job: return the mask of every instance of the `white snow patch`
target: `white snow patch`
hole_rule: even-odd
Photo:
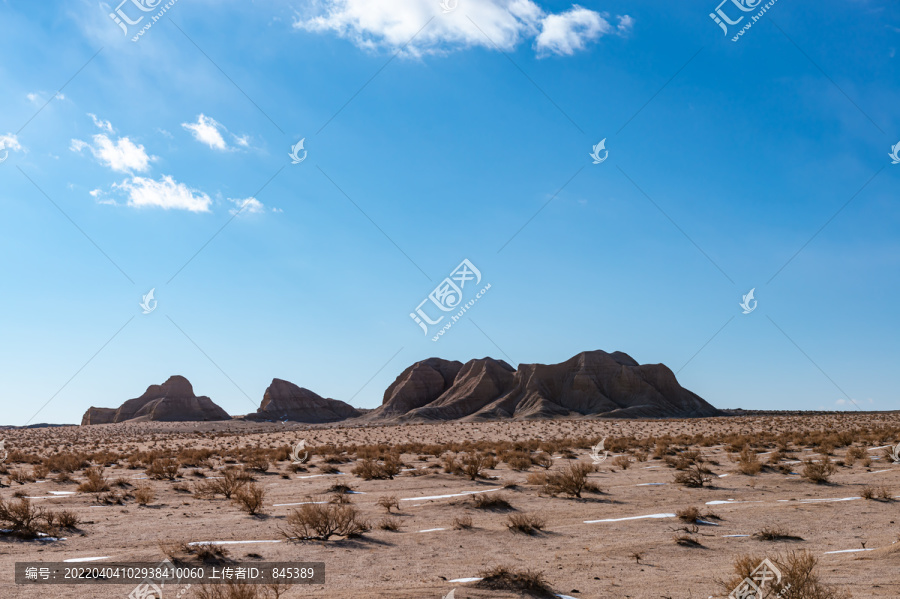
[[[420,533],[433,532],[438,531],[442,531],[447,529],[445,528],[431,528],[433,529],[428,529],[417,531]]]
[[[439,499],[457,497],[489,492],[502,490],[499,487],[494,489],[490,489],[479,491],[470,491],[453,494],[420,497],[406,498],[401,498],[400,501],[427,500]]]
[[[865,548],[861,549],[856,549],[842,550],[825,552],[825,554],[830,554],[851,553],[860,552],[873,551],[875,548]]]
[[[665,485],[668,483],[642,483],[635,486],[660,486]]]
[[[70,563],[89,562],[102,560],[109,559],[110,556],[102,556],[98,557],[94,557],[72,558],[63,560],[64,563]]]
[[[303,502],[295,503],[277,504],[273,504],[273,507],[294,506],[296,505],[317,504],[325,504],[329,503],[325,501],[322,501],[318,502]]]
[[[204,545],[208,544],[215,545],[249,544],[270,543],[281,543],[281,540],[248,540],[244,541],[206,541],[194,542],[188,543],[189,546]]]
[[[479,581],[484,579],[483,578],[477,577],[470,577],[468,578],[462,578],[450,580],[447,582],[454,583],[466,583]]]
[[[644,519],[653,518],[651,519],[664,518],[673,518],[677,515],[673,513],[660,513],[656,514],[620,518],[612,519],[607,519],[584,521],[584,523],[616,522],[621,521]]]
[[[741,538],[748,537],[751,535],[738,534],[734,534],[736,535],[722,535],[723,538]]]

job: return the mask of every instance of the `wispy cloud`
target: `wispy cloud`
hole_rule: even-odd
[[[465,2],[465,9],[442,15],[440,3],[435,0],[395,0],[391,2],[373,2],[369,0],[324,0],[314,5],[323,10],[296,19],[293,26],[298,29],[316,32],[331,32],[348,39],[361,48],[372,49],[380,47],[398,48],[408,43],[404,53],[413,56],[434,53],[442,53],[467,47],[480,46],[492,49],[511,50],[524,39],[534,38],[534,47],[539,56],[551,54],[570,55],[604,35],[612,33],[624,34],[631,30],[634,20],[626,15],[616,17],[618,25],[613,27],[608,15],[575,5],[565,12],[557,14],[548,13],[532,0],[479,0],[475,2],[460,0],[460,7]],[[433,18],[426,28],[421,27]]]
[[[147,153],[143,145],[134,143],[127,137],[119,137],[115,141],[103,132],[92,137],[93,143],[89,143],[79,139],[71,139],[70,148],[73,152],[80,153],[86,148],[90,150],[93,156],[103,165],[108,167],[117,172],[146,172],[149,168],[150,162],[157,158]],[[100,119],[92,113],[87,113],[97,127],[113,135],[115,130],[110,122]]]
[[[88,113],[88,115],[92,120],[95,126],[96,126],[102,130],[106,131],[111,134],[115,132],[111,122],[107,120],[103,120],[99,119],[96,115],[92,113]]]
[[[20,151],[23,149],[16,135],[11,133],[0,134],[0,153],[5,153],[5,151]]]
[[[208,195],[181,183],[177,182],[170,176],[163,176],[159,181],[142,177],[133,177],[113,186],[114,189],[124,192],[127,196],[127,206],[140,208],[149,207],[156,207],[168,210],[186,210],[192,212],[209,212],[212,201]]]
[[[226,127],[214,119],[201,113],[197,118],[197,122],[187,123],[182,123],[182,127],[186,130],[190,131],[195,139],[213,149],[221,151],[236,149],[227,142],[223,133],[228,135],[232,139],[234,144],[243,147],[249,147],[249,135],[238,136],[228,131]]]
[[[235,204],[235,208],[230,209],[229,213],[234,215],[239,213],[246,214],[257,214],[265,212],[265,206],[254,197],[250,197],[245,199],[233,199],[229,198],[228,201]]]

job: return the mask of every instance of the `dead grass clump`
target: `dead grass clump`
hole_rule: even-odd
[[[675,472],[674,482],[690,488],[700,488],[712,481],[711,470],[696,464],[691,467],[683,471]]]
[[[532,535],[542,530],[545,525],[545,521],[538,516],[529,514],[509,514],[507,518],[506,526],[511,532],[515,532]]]
[[[266,492],[263,486],[256,483],[249,483],[242,486],[235,491],[233,495],[233,501],[238,504],[240,509],[250,515],[258,515],[263,511]]]
[[[612,461],[612,465],[620,468],[623,470],[627,470],[631,463],[631,459],[626,455],[616,456]]]
[[[360,536],[370,529],[368,523],[361,519],[359,512],[354,506],[348,505],[324,504],[307,504],[290,512],[287,518],[287,529],[281,531],[284,536],[293,540],[310,540],[315,539],[325,541],[335,535],[339,536],[350,537]]]
[[[222,495],[227,499],[231,499],[232,495],[242,487],[253,479],[239,468],[226,468],[222,473],[222,477],[220,478],[203,481],[196,483],[194,487],[194,495],[201,498],[209,498],[218,495]]]
[[[769,541],[803,541],[803,538],[792,534],[792,533],[783,527],[775,526],[771,526],[763,529],[752,536],[758,540]]]
[[[514,509],[504,496],[499,493],[483,493],[483,494],[472,495],[473,506],[478,509],[497,511],[512,510]]]
[[[193,545],[184,544],[185,550],[189,555],[193,555],[198,561],[211,564],[221,563],[229,561],[229,552],[225,547],[214,543],[202,543]]]
[[[21,469],[15,469],[10,471],[8,475],[10,484],[15,483],[22,485],[27,484],[25,483],[35,482],[35,478],[27,472]]]
[[[110,487],[106,478],[102,467],[88,467],[84,472],[86,480],[78,486],[78,492],[98,493],[108,491]]]
[[[745,446],[741,452],[738,461],[738,469],[740,473],[750,476],[756,476],[762,469],[762,464],[759,460],[757,453],[755,451],[751,450],[749,446]]]
[[[134,494],[135,499],[140,506],[145,506],[152,502],[155,497],[154,491],[151,485],[145,483],[140,485],[135,489]]]
[[[40,533],[47,533],[52,526],[53,518],[48,521],[47,513],[41,508],[34,507],[28,498],[20,498],[6,501],[0,497],[0,524],[6,530],[1,534],[27,539],[37,538]]]
[[[679,535],[675,535],[673,539],[677,545],[692,548],[702,548],[704,547],[695,537],[690,534],[681,534]]]
[[[852,599],[850,594],[833,586],[822,582],[816,570],[818,560],[812,553],[805,551],[791,552],[784,556],[769,557],[783,575],[781,581],[770,580],[766,590],[770,597],[783,597],[787,599]],[[763,561],[767,557],[763,555],[743,555],[736,558],[733,562],[734,575],[730,579],[718,582],[721,589],[727,594],[740,586]]]
[[[483,579],[472,585],[476,588],[495,590],[527,593],[535,597],[554,597],[554,593],[547,582],[542,572],[529,569],[519,570],[504,566],[497,566],[477,574]]]
[[[366,480],[381,479],[391,479],[400,472],[401,466],[400,461],[391,456],[379,463],[371,459],[364,459],[355,465],[352,471],[353,474]]]
[[[599,492],[599,488],[588,480],[588,474],[596,471],[596,465],[578,462],[569,465],[561,471],[551,472],[547,473],[547,477],[544,486],[544,490],[551,495],[557,495],[561,493],[580,498],[583,491]]]
[[[398,531],[400,528],[400,520],[395,517],[384,517],[377,525],[379,529],[394,532]]]
[[[157,480],[173,480],[178,476],[179,468],[179,464],[177,460],[173,458],[160,458],[152,461],[146,470],[146,474],[152,479]]]
[[[492,465],[496,467],[496,459],[486,454],[479,452],[464,453],[460,459],[461,465],[461,471],[473,481],[480,477],[483,477],[483,471]]]
[[[818,461],[808,460],[804,462],[804,467],[801,475],[808,480],[817,484],[828,484],[830,476],[836,472],[836,466],[826,454]]]
[[[452,525],[454,529],[459,530],[467,530],[473,528],[473,521],[470,515],[462,515],[454,518]]]
[[[384,508],[389,515],[393,507],[399,511],[399,499],[395,496],[383,496],[378,499],[377,504],[380,507]]]
[[[693,506],[681,509],[676,511],[676,516],[680,519],[685,522],[693,523],[700,519],[701,519],[701,513],[699,509]]]
[[[501,460],[508,465],[510,469],[518,471],[527,471],[534,464],[530,452],[522,451],[510,451],[501,454]]]

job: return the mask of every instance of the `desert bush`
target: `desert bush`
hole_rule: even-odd
[[[151,485],[145,483],[140,485],[135,489],[134,494],[135,499],[139,505],[144,506],[152,502],[155,496],[154,490]]]
[[[514,509],[504,496],[500,493],[485,493],[481,494],[472,495],[472,501],[475,508],[480,509],[497,511],[510,510]]]
[[[681,509],[676,511],[676,516],[683,521],[691,523],[695,522],[701,518],[701,513],[699,509],[693,506]]]
[[[320,504],[307,504],[290,512],[287,518],[287,529],[280,532],[289,539],[304,540],[316,539],[325,541],[335,535],[347,537],[359,536],[366,532],[370,529],[368,523],[362,520],[357,509],[350,505]]]
[[[32,469],[32,475],[35,479],[40,480],[46,479],[49,474],[50,470],[46,466],[42,464],[37,464]]]
[[[702,548],[703,546],[692,534],[688,533],[674,535],[673,539],[677,545],[686,547],[695,548]]]
[[[78,486],[78,491],[82,492],[97,493],[104,492],[109,490],[109,484],[105,477],[103,468],[98,466],[86,468],[84,472],[86,480]]]
[[[196,483],[194,487],[194,494],[198,497],[210,497],[221,494],[227,499],[230,499],[235,492],[252,480],[245,472],[238,468],[227,468],[221,472],[222,477],[220,478],[203,481]]]
[[[177,460],[173,458],[159,458],[152,461],[146,470],[146,474],[152,479],[157,480],[173,480],[178,476],[179,470],[179,464]]]
[[[462,466],[456,458],[455,456],[449,454],[444,456],[443,461],[443,469],[445,473],[456,475],[462,474]]]
[[[826,454],[820,461],[806,460],[804,463],[804,467],[801,475],[808,480],[817,484],[825,484],[829,482],[829,478],[836,470],[836,466]]]
[[[0,524],[4,529],[3,534],[25,538],[34,538],[49,528],[53,518],[48,522],[47,515],[44,510],[33,506],[28,498],[20,498],[6,501],[0,497]]]
[[[483,470],[487,469],[491,459],[489,455],[479,452],[464,453],[460,459],[462,472],[469,477],[473,481],[480,477],[483,477]],[[493,464],[496,465],[496,459]]]
[[[751,450],[749,446],[745,446],[741,452],[738,461],[738,470],[743,474],[750,476],[754,476],[760,472],[762,468],[762,464],[759,460],[757,453],[755,451]]]
[[[524,593],[537,597],[553,597],[554,593],[541,572],[529,569],[519,570],[504,566],[497,566],[477,573],[481,580],[472,585],[476,588]]]
[[[544,486],[544,490],[551,495],[556,495],[561,493],[580,498],[583,491],[599,492],[598,488],[588,480],[588,474],[593,472],[597,469],[594,465],[581,462],[577,462],[569,465],[561,471],[551,472],[547,473],[547,477]]]
[[[256,483],[247,483],[235,491],[233,495],[234,502],[237,503],[241,510],[250,515],[256,515],[262,512],[264,508],[264,501],[266,493],[265,488]]]
[[[80,454],[56,454],[45,459],[43,463],[48,469],[54,472],[67,473],[71,473],[82,468],[88,467],[90,465],[86,458]]]
[[[399,501],[396,496],[383,496],[378,499],[377,504],[378,506],[384,508],[390,515],[392,507],[399,511]]]
[[[15,483],[22,485],[27,484],[25,483],[35,482],[35,478],[30,474],[21,469],[13,469],[15,470],[10,470],[8,475],[10,484]]]
[[[459,530],[467,530],[473,528],[473,522],[471,516],[466,515],[462,515],[454,518],[452,525],[454,529]]]
[[[690,488],[700,488],[712,481],[711,471],[699,465],[695,465],[690,468],[683,471],[676,472],[674,478],[674,482]]]
[[[758,532],[753,534],[753,538],[765,541],[803,541],[803,538],[792,534],[790,531],[783,527],[777,526],[770,526],[764,528]]]
[[[186,551],[189,555],[193,555],[198,561],[213,564],[229,561],[229,552],[224,546],[213,543],[200,543],[195,545],[184,545]]]
[[[767,596],[783,599],[851,599],[851,594],[822,582],[816,570],[818,559],[809,551],[799,551],[769,558],[783,574],[780,582],[770,581]],[[740,585],[763,560],[767,556],[761,555],[743,555],[734,559],[733,564],[734,576],[727,580],[717,582],[725,593],[729,593]]]
[[[52,517],[54,524],[62,528],[69,529],[77,529],[79,524],[81,523],[80,519],[77,514],[70,510],[61,510],[58,512],[52,513]]]
[[[506,526],[512,532],[517,532],[532,535],[541,530],[545,525],[545,521],[538,516],[529,514],[511,514],[507,516]]]
[[[631,459],[625,455],[621,455],[616,457],[612,461],[612,465],[620,468],[623,470],[627,470],[631,463]]]
[[[399,530],[400,526],[400,520],[395,517],[384,517],[377,525],[379,529],[389,531],[395,532]]]
[[[352,471],[353,474],[366,480],[379,479],[391,479],[400,472],[401,466],[399,460],[390,455],[380,463],[370,459],[364,459],[355,465]]]
[[[262,473],[267,472],[270,466],[269,460],[265,454],[257,454],[247,458],[245,461],[245,465],[250,469]]]
[[[529,452],[521,451],[510,451],[501,455],[501,460],[509,466],[511,470],[522,471],[527,471],[533,464],[532,456]]]
[[[677,470],[686,470],[693,466],[698,465],[703,463],[704,459],[698,450],[686,450],[676,455],[664,457],[664,462]]]

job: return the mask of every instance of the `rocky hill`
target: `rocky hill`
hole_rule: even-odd
[[[83,417],[81,425],[115,423],[129,421],[202,421],[228,420],[232,418],[208,397],[202,396],[195,396],[190,382],[183,376],[171,376],[163,385],[152,385],[139,397],[125,401],[118,409],[90,407]]]
[[[333,399],[326,399],[311,391],[284,380],[275,378],[265,392],[260,408],[254,413],[247,415],[244,419],[259,421],[295,421],[309,423],[328,423],[358,417],[361,413],[345,402]]]
[[[434,358],[418,362],[403,371],[385,393],[382,406],[363,418],[370,420],[426,421],[433,420],[490,420],[502,418],[526,419],[585,416],[643,418],[697,417],[721,415],[719,411],[697,395],[681,387],[671,370],[663,364],[641,365],[625,353],[596,350],[581,353],[560,364],[522,364],[516,370],[504,361],[487,358],[469,361],[465,364]]]

